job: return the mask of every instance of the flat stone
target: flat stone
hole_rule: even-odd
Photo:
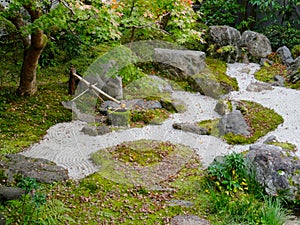
[[[87,135],[92,136],[96,136],[98,135],[97,128],[94,126],[84,126],[81,131],[82,132]]]
[[[271,84],[267,83],[255,82],[250,83],[247,87],[246,90],[250,92],[259,92],[267,90],[272,90],[274,89]]]
[[[212,224],[208,221],[204,219],[199,218],[198,216],[190,215],[179,215],[171,219],[171,225],[209,225]]]
[[[207,129],[201,127],[193,124],[185,123],[174,123],[173,126],[174,129],[182,130],[183,131],[193,133],[200,135],[208,135],[208,133],[209,133]]]
[[[190,207],[194,206],[194,203],[190,202],[191,201],[179,200],[173,199],[169,201],[168,204],[170,206],[177,206]]]

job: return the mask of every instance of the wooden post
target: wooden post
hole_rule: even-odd
[[[75,67],[71,66],[69,75],[69,79],[68,84],[69,82],[68,94],[73,95],[75,94],[76,84],[75,86],[76,81],[75,83],[75,77],[76,76],[72,75],[76,73],[76,71]]]

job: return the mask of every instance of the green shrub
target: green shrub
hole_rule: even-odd
[[[291,52],[294,59],[295,58],[296,58],[300,56],[300,44],[296,45],[292,48]]]
[[[273,25],[275,26],[271,26],[265,27],[266,28],[260,30],[260,32],[267,36],[271,43],[272,47],[272,48],[275,52],[279,47],[286,46],[290,49],[294,48],[292,47],[299,44],[300,36],[300,30],[297,29],[289,26],[285,26]]]

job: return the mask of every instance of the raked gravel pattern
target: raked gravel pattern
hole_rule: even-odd
[[[135,128],[119,131],[112,132],[101,136],[96,137],[85,135],[80,131],[86,123],[79,121],[75,121],[58,124],[50,128],[42,140],[21,153],[26,156],[37,158],[43,158],[48,159],[68,169],[70,178],[75,179],[80,179],[99,170],[90,159],[90,154],[104,148],[113,146],[121,143],[125,141],[131,141],[143,139],[166,141],[183,144],[194,148],[205,166],[209,165],[216,156],[227,154],[233,151],[238,152],[249,149],[247,145],[229,145],[220,139],[212,136],[200,135],[184,132],[172,128],[172,124],[176,122],[193,122],[221,117],[214,110],[217,100],[195,93],[191,93],[179,91],[174,91],[172,94],[174,98],[183,100],[187,104],[188,111],[181,114],[175,114],[161,125],[151,125],[141,128]],[[228,64],[227,74],[232,77],[236,77],[241,91],[229,93],[227,97],[233,100],[251,100],[273,109],[284,118],[284,123],[275,130],[267,135],[275,135],[279,141],[288,141],[300,148],[300,91],[278,87],[274,87],[274,90],[259,92],[250,92],[246,91],[246,87],[252,82],[256,81],[253,74],[260,68],[258,64],[249,63],[251,64],[233,63],[235,64]],[[262,137],[257,143],[262,143],[267,137]]]

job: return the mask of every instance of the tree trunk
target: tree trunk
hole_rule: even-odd
[[[37,91],[36,76],[37,69],[38,63],[39,58],[43,50],[47,43],[47,37],[42,30],[37,30],[33,35],[32,33],[29,45],[28,47],[25,41],[23,41],[24,47],[24,51],[23,62],[20,77],[20,84],[17,93],[21,96],[28,96],[32,95]]]

